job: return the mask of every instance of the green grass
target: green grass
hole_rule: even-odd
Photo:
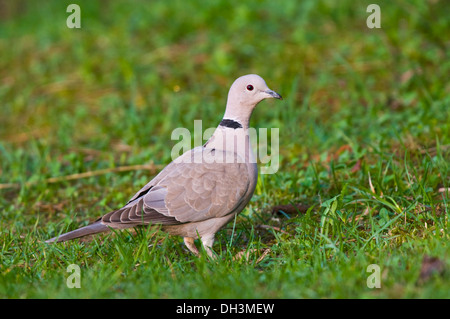
[[[449,4],[445,1],[377,1],[381,8],[381,29],[366,28],[368,1],[284,1],[170,1],[166,2],[81,1],[82,29],[66,28],[66,8],[72,1],[14,2],[1,1],[0,44],[0,184],[17,183],[21,186],[0,189],[0,298],[450,298],[449,208],[450,110],[450,81]],[[154,230],[124,231],[51,246],[41,242],[63,231],[74,229],[123,204],[154,175],[150,171],[136,170],[52,183],[49,178],[121,166],[151,163],[162,165],[169,164],[171,147],[178,141],[170,141],[171,131],[179,126],[193,129],[195,119],[203,119],[203,128],[216,126],[223,114],[228,87],[236,77],[252,72],[263,76],[270,87],[283,95],[285,101],[265,101],[256,108],[250,124],[256,128],[280,128],[280,170],[274,175],[261,175],[252,201],[237,219],[218,234],[214,249],[219,257],[215,261],[190,255],[180,239]],[[447,270],[419,280],[424,255],[438,257]],[[71,263],[81,266],[81,289],[66,288],[67,268]],[[377,263],[381,270],[381,289],[367,287],[368,265]],[[272,215],[272,207],[281,204],[301,204],[311,206],[307,212],[286,212]],[[248,258],[236,259],[235,254],[248,250]]]

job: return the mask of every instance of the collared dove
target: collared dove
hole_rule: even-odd
[[[169,234],[182,236],[188,249],[195,254],[199,253],[193,241],[199,237],[208,255],[213,256],[212,247],[216,233],[244,209],[253,195],[257,181],[257,165],[252,151],[248,132],[250,116],[258,103],[267,98],[283,99],[279,94],[269,89],[264,80],[259,75],[249,74],[238,78],[232,85],[229,91],[224,117],[210,139],[203,145],[186,152],[169,164],[155,177],[135,194],[122,208],[108,213],[89,225],[45,241],[48,242],[61,242],[114,229],[122,229],[145,225],[159,225]]]

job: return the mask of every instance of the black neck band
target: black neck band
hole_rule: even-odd
[[[240,128],[242,128],[242,126],[239,122],[229,119],[224,119],[220,122],[220,126],[222,126],[235,129]]]

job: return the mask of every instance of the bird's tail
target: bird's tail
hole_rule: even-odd
[[[107,231],[110,229],[109,227],[103,224],[102,224],[100,220],[97,221],[89,225],[69,232],[50,239],[45,242],[47,243],[58,242],[62,242],[89,235],[95,234]]]

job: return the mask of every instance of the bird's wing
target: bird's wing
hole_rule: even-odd
[[[150,183],[135,195],[125,207],[116,211],[109,213],[102,217],[102,222],[116,228],[120,228],[120,224],[152,224],[173,225],[204,220],[216,217],[222,217],[234,211],[245,198],[250,182],[250,176],[245,162],[235,153],[211,149],[194,149],[178,161],[174,161],[169,165]],[[197,157],[200,153],[201,158]]]

